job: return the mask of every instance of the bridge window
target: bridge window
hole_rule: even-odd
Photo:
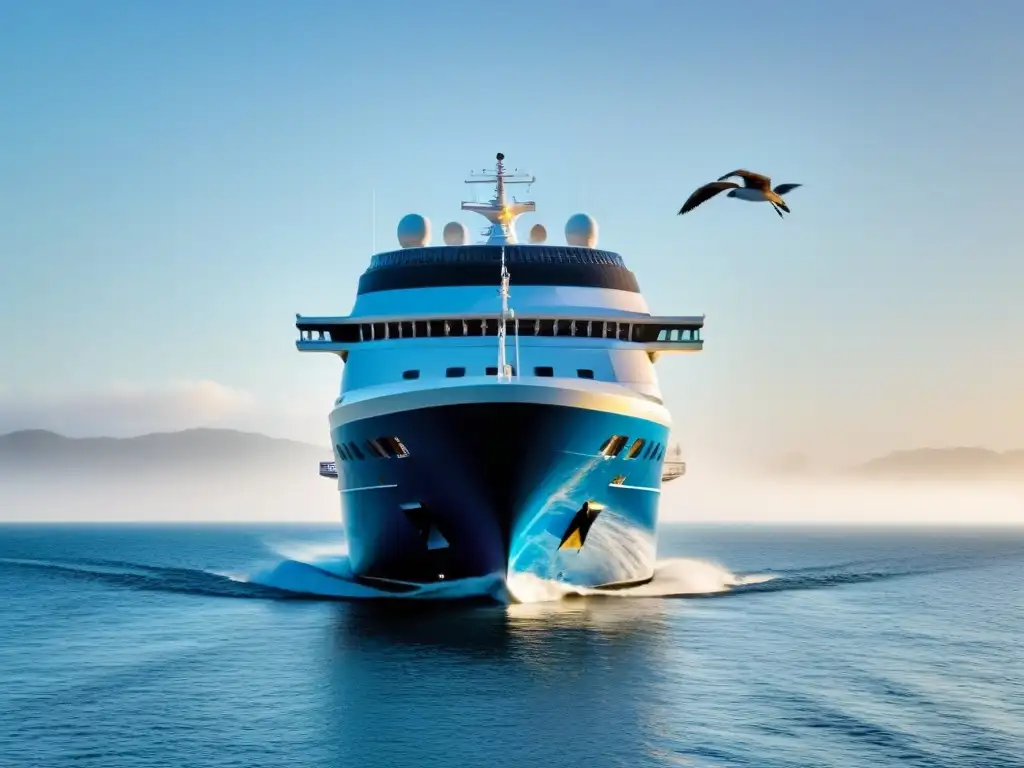
[[[339,461],[344,461],[348,459],[347,455],[345,451],[345,447],[341,444],[338,444],[335,446]]]
[[[641,438],[637,438],[630,447],[630,448],[626,456],[627,459],[636,459],[642,450],[646,441]]]
[[[491,366],[486,368],[486,372],[485,372],[487,376],[496,376],[498,372],[497,366]]]
[[[330,333],[331,341],[336,342],[352,342],[361,341],[360,334],[360,325],[347,324],[334,327],[330,329]]]
[[[552,377],[554,373],[553,368],[549,366],[537,366],[534,370],[535,375],[539,377]]]
[[[614,457],[618,455],[626,444],[629,436],[613,435],[606,440],[602,445],[599,451],[600,454],[610,457]]]
[[[579,378],[584,379],[594,379],[594,371],[591,369],[577,369],[577,374]]]
[[[649,443],[643,457],[646,460],[651,459],[656,443]]]
[[[466,372],[465,367],[450,367],[446,369],[446,377],[464,377]]]
[[[347,444],[350,454],[359,460],[364,460],[365,456],[359,448],[354,442],[350,442]]]
[[[414,380],[420,377],[420,370],[407,370],[402,373],[402,378],[406,380]]]

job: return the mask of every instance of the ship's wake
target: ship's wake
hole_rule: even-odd
[[[425,585],[413,591],[398,594],[359,583],[353,576],[345,544],[341,541],[332,543],[268,543],[268,547],[280,558],[271,565],[248,574],[221,574],[263,590],[298,598],[353,600],[450,600],[483,599],[506,603],[548,603],[567,599],[608,600],[630,598],[706,598],[735,597],[759,593],[829,588],[980,566],[969,558],[929,558],[899,557],[830,564],[811,567],[746,573],[735,572],[716,562],[694,558],[674,557],[659,559],[653,565],[653,578],[645,584],[617,589],[601,589],[574,584],[567,580],[540,576],[530,572],[518,572]],[[615,560],[614,547],[604,553]],[[632,570],[636,563],[623,561]]]
[[[510,573],[425,585],[409,592],[397,593],[369,586],[354,579],[344,544],[339,542],[332,545],[277,544],[273,549],[285,558],[271,567],[249,575],[235,574],[231,577],[264,587],[296,594],[341,599],[410,599],[455,600],[486,598],[509,603],[545,602],[576,597],[677,597],[719,594],[742,586],[765,583],[776,577],[770,575],[738,575],[715,563],[695,559],[673,558],[660,561],[655,565],[653,579],[644,585],[613,590],[595,589],[558,580],[543,578],[530,573]]]
[[[268,542],[268,547],[283,559],[269,566],[250,573],[225,573],[229,578],[301,597],[347,600],[434,600],[501,599],[504,586],[504,577],[499,574],[468,579],[445,581],[422,585],[399,592],[373,586],[356,578],[350,564],[347,547],[343,541],[329,542]]]
[[[684,558],[666,558],[654,563],[653,577],[647,584],[615,590],[597,589],[521,572],[430,584],[400,593],[367,585],[353,575],[344,541],[266,543],[270,556],[262,563],[243,571],[164,566],[114,560],[78,558],[70,559],[0,557],[0,577],[4,569],[31,570],[47,577],[87,581],[123,589],[230,598],[280,600],[483,600],[501,603],[549,603],[567,599],[680,598],[741,596],[756,593],[828,588],[989,565],[992,559],[971,558],[962,554],[943,557],[893,557],[758,573],[735,573],[714,562]]]

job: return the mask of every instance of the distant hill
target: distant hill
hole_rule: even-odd
[[[316,475],[318,461],[332,459],[331,449],[291,440],[226,429],[198,428],[175,432],[150,434],[128,438],[70,438],[45,430],[26,430],[0,435],[0,478],[24,478],[28,475],[114,477],[146,479],[152,476],[283,475]],[[1024,450],[998,452],[982,448],[959,447],[943,449],[928,448],[896,451],[850,469],[851,473],[865,478],[978,479],[1024,479]],[[798,477],[816,473],[807,456],[795,454],[778,459],[767,468],[774,474]]]
[[[332,458],[330,449],[290,440],[225,429],[198,428],[169,433],[156,433],[128,438],[93,437],[89,438],[70,438],[46,430],[26,430],[0,435],[0,476],[32,474],[73,475],[78,473],[108,477],[118,475],[135,476],[264,472],[272,469],[290,471],[297,467],[306,472],[316,472],[316,462]]]
[[[874,459],[854,468],[855,473],[865,477],[886,478],[955,479],[959,480],[980,479],[1018,479],[1024,481],[1024,450],[998,452],[983,448],[955,447],[940,449],[929,448],[895,451],[883,457]]]
[[[179,432],[150,434],[129,438],[69,438],[49,431],[29,430],[0,435],[0,520],[41,521],[131,520],[139,522],[167,520],[334,521],[338,519],[337,483],[318,476],[318,462],[332,457],[330,448],[256,434],[223,429],[191,429]]]

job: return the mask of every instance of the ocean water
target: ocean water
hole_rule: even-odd
[[[0,767],[13,768],[188,766],[192,768],[475,766],[598,768],[602,766],[781,767],[832,766],[1024,767],[1024,530],[898,530],[667,526],[661,531],[658,576],[649,587],[611,596],[565,595],[566,589],[522,579],[511,591],[520,602],[458,602],[419,598],[389,604],[344,587],[344,538],[335,527],[95,526],[0,526]]]

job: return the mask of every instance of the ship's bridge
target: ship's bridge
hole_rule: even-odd
[[[621,256],[614,252],[585,247],[519,244],[502,246],[482,244],[407,248],[374,255],[359,282],[358,295],[391,290],[469,286],[495,286],[500,272],[503,247],[505,262],[517,286],[555,286],[579,288],[600,288],[641,293],[636,277],[626,266]]]
[[[645,350],[652,359],[665,352],[696,352],[703,348],[702,331],[704,316],[659,316],[620,313],[616,315],[589,313],[582,311],[552,311],[525,315],[506,320],[506,333],[524,340],[531,338],[539,342],[572,339],[579,345],[617,346]],[[296,343],[299,352],[333,352],[347,359],[347,353],[354,348],[385,343],[391,344],[416,339],[444,338],[470,340],[474,337],[494,337],[498,335],[501,319],[496,313],[472,313],[322,317],[296,316],[296,325],[301,337]]]
[[[337,353],[347,364],[342,389],[348,391],[398,379],[418,379],[422,372],[451,379],[476,370],[506,381],[519,366],[519,345],[531,348],[529,364],[537,376],[553,377],[555,371],[575,371],[577,376],[628,385],[647,397],[659,398],[652,364],[661,353],[700,351],[704,316],[654,316],[650,312],[635,276],[618,253],[598,248],[598,223],[586,213],[574,213],[565,221],[565,245],[547,244],[547,229],[539,222],[530,229],[529,244],[518,243],[513,222],[523,213],[535,212],[535,203],[507,199],[507,184],[531,184],[535,177],[505,173],[504,154],[498,153],[496,170],[468,180],[468,184],[495,183],[494,197],[487,203],[462,203],[462,209],[483,216],[489,223],[484,243],[470,244],[468,229],[458,221],[448,221],[443,230],[444,245],[430,246],[431,224],[422,214],[408,213],[400,219],[396,231],[400,249],[374,254],[359,281],[355,306],[347,316],[297,317],[299,351]],[[516,365],[506,363],[506,338],[514,336]],[[499,365],[491,365],[496,351]]]

